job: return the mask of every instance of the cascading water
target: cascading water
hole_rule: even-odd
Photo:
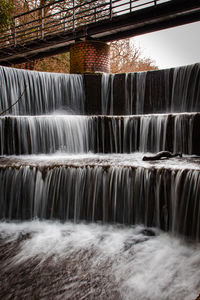
[[[28,154],[45,153],[54,153],[58,151],[70,153],[86,153],[90,152],[99,153],[118,153],[147,152],[156,152],[165,150],[187,154],[200,154],[200,149],[196,148],[196,141],[199,136],[199,129],[200,113],[186,113],[182,114],[169,114],[126,116],[92,116],[58,115],[24,116],[10,116],[0,117],[0,125],[1,129],[0,138],[0,155]]]
[[[200,79],[200,64],[194,64],[194,65],[158,71],[147,72],[110,75],[106,75],[102,76],[101,84],[102,88],[101,107],[103,107],[102,114],[106,114],[115,115],[119,114],[119,108],[125,115],[140,114],[172,113],[189,112],[200,112],[200,87],[199,83]]]
[[[158,227],[165,230],[183,234],[198,240],[200,232],[200,205],[199,201],[200,185],[200,173],[196,165],[188,164],[189,169],[183,168],[180,164],[172,165],[161,164],[152,168],[147,164],[142,164],[138,162],[133,163],[135,155],[131,155],[132,161],[116,162],[121,157],[117,156],[115,160],[109,156],[100,156],[99,160],[105,161],[100,163],[95,156],[83,157],[74,165],[74,157],[65,162],[54,156],[54,166],[48,167],[50,160],[44,163],[44,158],[40,157],[41,161],[39,167],[34,164],[38,161],[30,157],[25,161],[21,157],[21,169],[16,168],[15,162],[11,158],[4,169],[1,165],[0,176],[1,186],[0,218],[5,219],[29,220],[37,218],[46,219],[72,220],[77,221],[81,220],[110,222],[126,224],[141,224],[152,227]]]
[[[23,115],[39,115],[52,113],[56,110],[63,110],[80,114],[84,114],[84,104],[85,106],[84,96],[83,79],[81,75],[58,74],[52,73],[45,73],[33,71],[19,70],[3,67],[0,66],[1,90],[0,112],[6,110],[14,104],[21,97],[20,101],[13,106],[6,114]]]
[[[200,152],[199,132],[200,124],[200,87],[200,64],[191,66],[154,72],[135,73],[123,75],[94,75],[101,78],[101,103],[98,115],[84,115],[88,106],[86,77],[78,75],[51,74],[0,67],[0,110],[5,113],[0,118],[0,220],[1,277],[0,290],[0,299],[108,299],[194,299],[200,291],[199,255],[200,225],[200,160],[198,156]],[[141,160],[145,152],[155,153],[162,150],[183,153],[183,158],[148,162]],[[121,105],[116,99],[121,96],[120,83],[124,88],[124,96],[120,101],[125,103],[124,115],[116,115],[117,107]],[[187,237],[186,241],[180,238]]]

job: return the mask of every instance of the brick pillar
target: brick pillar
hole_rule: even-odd
[[[91,73],[103,73],[101,72],[109,73],[110,71],[110,56],[109,45],[103,42],[88,40],[89,41],[85,41],[77,42],[70,47],[70,73],[76,74]]]

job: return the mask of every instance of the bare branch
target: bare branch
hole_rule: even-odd
[[[25,89],[24,90],[20,96],[15,103],[14,103],[9,107],[5,110],[0,113],[0,116],[3,115],[8,111],[20,101],[20,98],[21,100],[26,91],[27,87],[25,84]]]
[[[116,73],[135,72],[145,70],[153,70],[157,69],[157,67],[153,61],[149,58],[143,58],[141,49],[137,47],[129,41],[131,40],[129,39],[125,39],[123,40],[115,41],[110,44],[111,46],[111,71],[112,73]]]

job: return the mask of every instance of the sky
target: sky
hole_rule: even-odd
[[[155,61],[156,65],[161,69],[174,67],[186,65],[195,63],[200,61],[200,22],[197,22],[189,24],[168,29],[146,34],[132,38],[135,45],[140,47],[144,57],[148,57]]]

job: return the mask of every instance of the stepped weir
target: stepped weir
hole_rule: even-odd
[[[197,297],[200,286],[199,276],[200,204],[200,63],[190,66],[158,71],[125,74],[71,75],[43,73],[0,67],[0,219],[0,231],[2,255],[0,259],[3,267],[0,274],[9,278],[11,284],[16,285],[17,270],[31,278],[39,276],[35,290],[19,274],[19,291],[8,290],[5,278],[1,284],[0,299],[9,299],[15,295],[17,299],[100,299],[151,299],[189,299]],[[147,153],[150,155],[160,151],[180,152],[184,156],[156,161],[143,161],[142,157]],[[39,273],[52,268],[56,271],[48,285]],[[159,274],[167,269],[167,277],[160,281]],[[191,279],[187,284],[183,284],[188,275],[183,272],[190,272]],[[152,280],[152,285],[157,285],[157,290],[152,290],[148,284]],[[71,260],[76,264],[80,263],[80,268],[75,270]],[[62,288],[58,287],[56,275],[62,283]],[[147,281],[140,277],[140,273],[147,277]],[[29,264],[34,270],[27,272]],[[157,268],[154,274],[153,280],[150,273]],[[23,292],[24,285],[30,288]],[[119,270],[115,264],[116,260],[119,264]],[[107,280],[111,284],[105,287]],[[149,272],[144,269],[149,265]],[[76,279],[72,277],[75,271]]]

